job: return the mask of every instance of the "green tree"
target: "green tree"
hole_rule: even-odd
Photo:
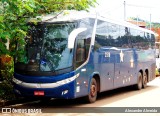
[[[52,12],[55,12],[63,10],[69,10],[73,9],[78,10],[87,10],[96,3],[96,0],[1,0],[0,3],[0,55],[4,54],[8,54],[12,56],[16,55],[20,55],[22,51],[17,51],[16,48],[17,44],[21,46],[23,46],[25,43],[24,39],[27,33],[27,31],[29,28],[26,24],[28,18],[34,18],[37,16],[43,15],[44,14],[48,14]],[[10,45],[9,50],[6,49],[6,45],[4,43],[8,42],[6,41],[8,40],[10,41]]]

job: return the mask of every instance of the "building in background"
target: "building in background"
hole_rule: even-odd
[[[140,26],[138,27],[146,28],[147,24],[146,26],[146,22],[141,21],[129,20],[130,21],[126,21],[136,25]]]
[[[140,20],[134,19],[130,19],[126,22],[129,22],[133,24],[138,25],[138,26],[143,28],[150,29],[150,24],[147,22]],[[160,24],[156,23],[152,23],[151,30],[157,34],[156,38],[156,42],[160,42]]]

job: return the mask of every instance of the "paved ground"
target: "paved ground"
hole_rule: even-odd
[[[50,112],[52,113],[35,114],[37,113],[19,114],[0,114],[3,116],[11,116],[9,115],[15,116],[19,115],[20,116],[24,115],[27,116],[65,116],[97,116],[101,115],[108,116],[160,116],[160,112],[159,113],[111,113],[101,113],[98,111],[107,112],[104,110],[109,110],[104,108],[112,108],[113,106],[113,112],[122,109],[117,109],[114,107],[134,107],[140,110],[142,110],[138,107],[153,107],[155,111],[157,106],[159,110],[160,111],[160,78],[156,78],[155,80],[149,83],[148,82],[148,87],[139,91],[131,90],[133,89],[129,87],[111,91],[100,94],[97,101],[95,103],[91,104],[85,104],[81,99],[75,100],[52,100],[47,103],[35,102],[36,103],[24,104],[18,104],[10,107],[17,109],[25,109],[34,108],[41,109],[43,113],[44,112]],[[65,113],[66,108],[68,108],[69,106],[71,112],[77,109],[72,109],[74,108],[78,108],[82,109],[82,113]],[[90,112],[95,112],[93,113],[86,113],[86,110],[83,109],[87,109]],[[129,110],[134,110],[131,108],[129,108]],[[59,113],[54,113],[57,112]]]

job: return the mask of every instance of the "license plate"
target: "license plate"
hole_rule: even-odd
[[[37,96],[44,96],[44,91],[34,91],[34,95]]]

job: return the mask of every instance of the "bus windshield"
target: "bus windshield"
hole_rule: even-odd
[[[59,24],[55,23],[57,24],[36,25],[32,25],[30,31],[29,30],[29,35],[26,42],[27,42],[26,47],[26,54],[27,60],[26,64],[30,65],[33,64],[37,66],[36,71],[53,71],[62,69],[67,68],[72,66],[73,52],[73,50],[71,50],[67,47],[68,41],[68,37],[75,27],[75,23],[63,23]]]

